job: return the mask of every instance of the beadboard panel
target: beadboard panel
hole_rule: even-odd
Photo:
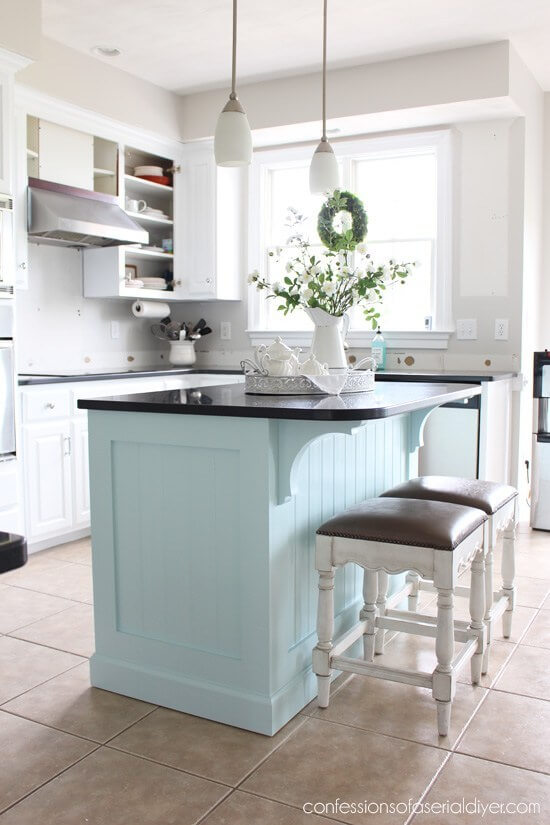
[[[239,488],[234,484],[239,474],[239,451],[171,445],[157,445],[125,441],[113,443],[112,451],[114,500],[118,503],[114,531],[117,625],[119,631],[216,655],[241,659],[241,635],[242,617],[240,591],[242,538],[239,534]],[[179,527],[174,530],[173,514],[177,514]]]
[[[284,570],[285,587],[277,576],[276,585],[272,590],[273,623],[277,636],[277,647],[282,646],[289,654],[284,658],[278,657],[274,660],[272,687],[279,690],[295,673],[309,668],[315,637],[317,602],[317,574],[315,568],[315,533],[318,526],[337,513],[402,481],[407,477],[408,461],[409,426],[407,415],[366,422],[349,434],[327,434],[312,442],[298,458],[293,469],[294,483],[292,500],[273,509],[271,516],[271,553],[279,568]],[[355,621],[362,602],[362,572],[356,565],[348,565],[336,572],[334,593],[336,626],[343,629]],[[296,425],[291,422],[278,422],[279,429]]]

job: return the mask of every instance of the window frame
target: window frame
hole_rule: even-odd
[[[344,181],[351,180],[353,163],[359,159],[395,152],[421,151],[430,148],[435,150],[437,162],[437,238],[435,246],[436,265],[432,299],[432,330],[384,330],[384,336],[390,348],[415,348],[446,349],[450,335],[454,330],[452,311],[452,283],[453,241],[452,237],[453,129],[445,128],[341,139],[332,141],[335,153],[342,164]],[[270,170],[279,166],[302,165],[304,160],[310,161],[315,143],[255,149],[250,176],[249,271],[256,269],[263,273],[266,261],[262,260],[262,252],[266,248],[264,241],[265,187]],[[251,285],[248,292],[248,333],[252,345],[256,346],[281,335],[291,345],[307,345],[311,338],[311,330],[281,330],[265,328],[265,298]],[[351,329],[347,337],[351,347],[369,347],[374,333],[370,330]]]

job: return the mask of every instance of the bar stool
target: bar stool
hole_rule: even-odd
[[[486,637],[484,620],[484,537],[487,515],[479,509],[429,500],[413,501],[406,499],[384,497],[368,500],[326,522],[317,530],[316,551],[316,567],[319,573],[319,592],[317,628],[318,642],[313,651],[313,670],[318,680],[318,705],[328,707],[332,669],[339,670],[430,688],[436,702],[439,735],[447,735],[456,683],[456,672],[470,658],[472,682],[479,682]],[[373,663],[376,633],[380,630],[390,630],[435,637],[437,665],[432,674]],[[436,617],[388,608],[384,592],[381,602],[378,587],[378,570],[386,574],[406,572],[412,569],[424,579],[431,579],[438,593]],[[333,595],[335,568],[350,562],[360,565],[365,570],[364,603],[359,622],[333,644],[334,610]],[[457,576],[470,565],[472,570],[470,596],[470,622],[453,620],[453,597]],[[352,658],[342,654],[362,636],[364,645],[364,658]],[[454,641],[464,644],[459,653],[454,655]]]
[[[508,485],[491,482],[446,476],[425,476],[402,483],[383,493],[383,497],[439,501],[474,507],[484,511],[488,517],[488,538],[485,561],[486,602],[485,609],[485,620],[487,627],[487,646],[483,660],[482,673],[487,673],[493,622],[502,615],[504,637],[508,638],[511,634],[515,592],[514,582],[515,574],[515,536],[518,519],[518,493],[516,489]],[[433,583],[420,578],[415,572],[408,574],[407,580],[411,586],[409,597],[409,610],[416,611],[419,590],[434,590]],[[502,586],[498,592],[493,592],[493,552],[500,532],[503,532],[503,551],[501,568]],[[469,587],[456,587],[455,594],[469,597]]]

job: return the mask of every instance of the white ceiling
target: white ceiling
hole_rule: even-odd
[[[43,22],[45,35],[86,53],[95,45],[116,46],[124,53],[114,59],[98,58],[167,89],[183,93],[227,85],[230,71],[231,32],[231,0],[86,0],[43,0]],[[550,0],[329,0],[329,62],[332,67],[351,65],[425,52],[510,39],[544,89],[550,89]],[[238,73],[240,82],[294,74],[319,68],[321,53],[322,0],[240,0]]]

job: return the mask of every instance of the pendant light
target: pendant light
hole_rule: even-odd
[[[339,187],[339,171],[336,157],[326,135],[326,62],[327,40],[327,0],[324,0],[323,19],[323,56],[322,79],[322,138],[316,149],[311,162],[309,178],[310,190],[312,194],[331,192]]]
[[[252,153],[252,141],[249,123],[243,108],[237,97],[236,90],[236,61],[237,39],[237,0],[233,0],[233,32],[232,55],[232,77],[231,92],[227,103],[219,116],[215,130],[214,151],[217,165],[226,167],[247,165],[251,163]]]

